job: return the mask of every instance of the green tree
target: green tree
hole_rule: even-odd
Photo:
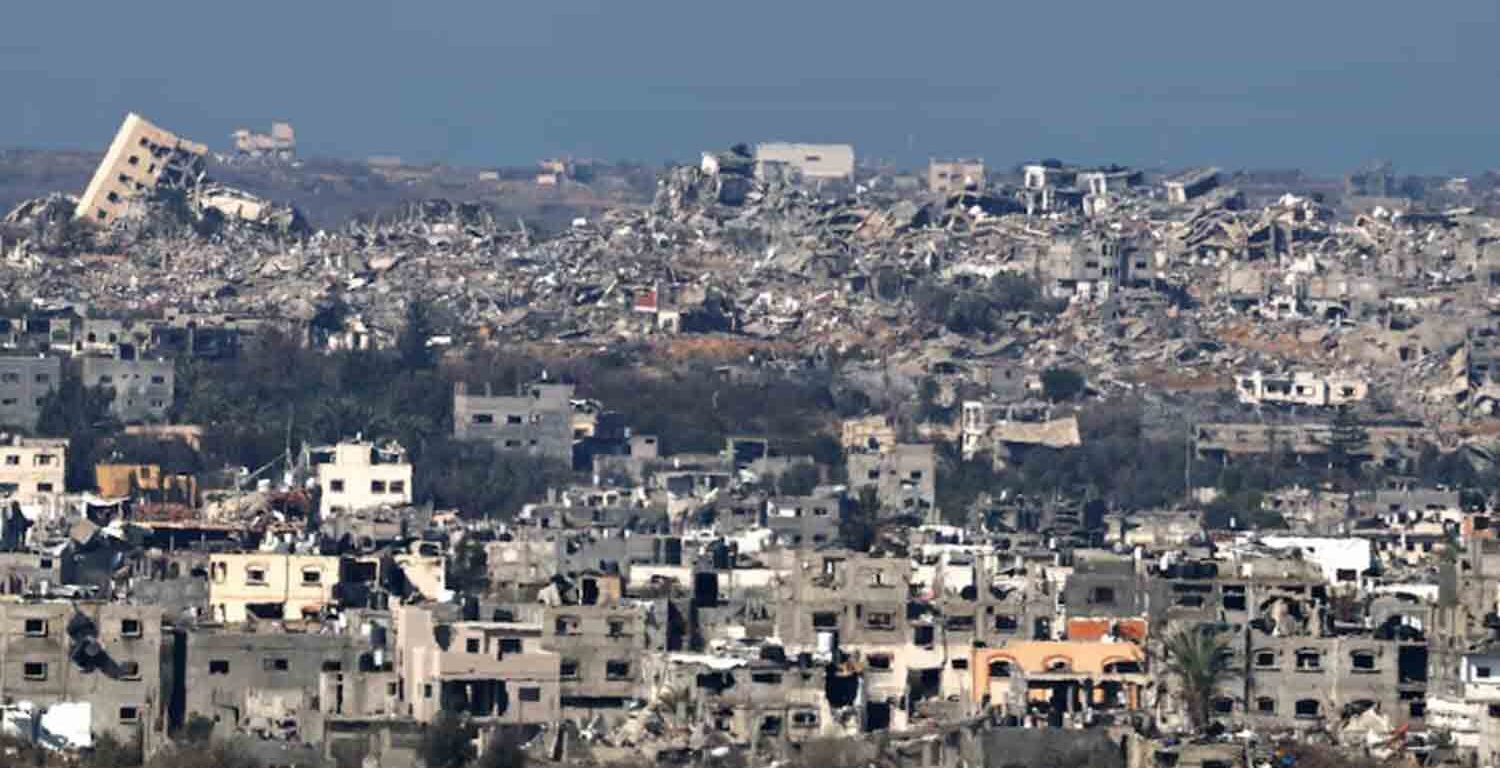
[[[1345,406],[1339,408],[1331,422],[1328,441],[1328,459],[1330,470],[1341,471],[1347,481],[1358,477],[1360,470],[1360,457],[1369,448],[1369,435],[1352,411]]]
[[[878,535],[879,504],[875,487],[867,486],[860,489],[857,499],[845,509],[840,519],[839,532],[840,539],[846,547],[854,551],[867,552],[871,549]]]
[[[105,387],[87,388],[78,377],[65,376],[59,386],[48,393],[42,404],[37,430],[42,435],[70,439],[65,470],[65,483],[70,491],[83,491],[93,489],[95,484],[94,469],[107,438],[119,429],[119,425],[109,412],[114,398],[113,390]]]
[[[1085,377],[1078,372],[1069,368],[1056,367],[1047,369],[1042,373],[1041,380],[1045,396],[1052,402],[1061,402],[1073,400],[1084,392],[1086,385]]]
[[[143,764],[142,751],[139,739],[126,742],[120,740],[110,733],[104,732],[95,738],[93,750],[84,764],[89,768],[134,768]]]
[[[1216,695],[1219,683],[1229,675],[1226,647],[1209,627],[1181,628],[1166,641],[1166,664],[1169,671],[1178,681],[1190,723],[1194,731],[1201,731],[1208,723],[1213,699]]]
[[[489,585],[487,554],[483,543],[469,537],[465,537],[454,556],[449,562],[447,585],[450,589],[463,593],[480,594],[486,591]]]
[[[508,517],[519,511],[523,505],[541,498],[549,487],[565,485],[573,479],[571,467],[554,459],[497,451],[490,443],[469,443],[443,438],[429,442],[415,462],[416,496],[443,508],[458,509],[467,514],[484,517]]]
[[[514,737],[507,733],[497,731],[487,743],[484,751],[477,762],[477,768],[526,768],[528,761],[528,757],[521,745]]]
[[[435,332],[435,323],[431,306],[426,301],[414,300],[407,304],[404,324],[398,340],[398,352],[402,366],[410,370],[425,370],[433,368],[436,363],[436,355],[428,343]]]
[[[800,463],[791,466],[777,478],[777,490],[780,495],[791,496],[805,496],[811,494],[816,487],[820,479],[820,473],[816,464]]]
[[[459,714],[444,710],[426,727],[418,748],[418,754],[427,768],[464,768],[475,758],[475,750],[472,742],[474,730]]]

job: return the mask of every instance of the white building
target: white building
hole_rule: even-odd
[[[1307,372],[1298,372],[1282,375],[1268,375],[1258,371],[1236,378],[1236,395],[1240,402],[1248,404],[1278,404],[1320,407],[1338,406],[1362,401],[1368,396],[1369,386],[1363,380],[1341,375],[1320,376]]]
[[[316,467],[316,478],[320,493],[319,511],[322,516],[386,505],[397,506],[411,503],[413,470],[403,447],[393,443],[382,446],[357,440],[309,450],[309,462]]]
[[[1358,587],[1361,575],[1373,565],[1373,552],[1371,543],[1368,539],[1351,538],[1281,536],[1264,536],[1259,541],[1271,549],[1300,552],[1303,558],[1312,563],[1319,569],[1329,584],[1335,587]]]
[[[777,169],[793,170],[805,179],[850,179],[854,172],[854,149],[850,144],[763,143],[756,146],[755,153],[756,177],[762,179],[777,175]]]

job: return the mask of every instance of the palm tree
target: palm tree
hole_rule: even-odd
[[[1167,668],[1179,681],[1190,721],[1194,730],[1201,730],[1208,722],[1211,704],[1219,683],[1229,672],[1227,647],[1211,629],[1204,627],[1178,630],[1166,643]]]

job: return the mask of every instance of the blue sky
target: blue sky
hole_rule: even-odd
[[[258,5],[157,0],[113,3],[9,3],[0,16],[0,145],[103,149],[123,113],[135,110],[169,129],[222,149],[234,127],[292,120],[306,153],[358,158],[374,154],[475,165],[525,164],[552,154],[657,162],[744,140],[852,141],[860,155],[915,166],[930,156],[981,156],[1000,166],[1047,155],[1085,162],[1117,161],[1148,167],[1213,163],[1228,168],[1300,168],[1336,174],[1375,158],[1389,159],[1403,172],[1465,172],[1495,167],[1500,57],[1495,0],[1188,2],[1184,0],[922,3],[764,0],[738,4],[675,0],[360,0],[260,0]]]

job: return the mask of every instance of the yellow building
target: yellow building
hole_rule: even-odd
[[[95,466],[96,485],[100,495],[111,498],[132,497],[142,493],[152,496],[160,495],[161,500],[196,506],[197,494],[196,478],[186,473],[164,474],[160,466],[153,464],[112,464],[104,463]]]
[[[159,187],[186,188],[195,185],[202,177],[207,146],[184,140],[131,112],[125,119],[76,207],[75,216],[107,225],[122,215],[131,201],[149,195]]]
[[[334,601],[334,591],[340,577],[338,557],[261,552],[210,554],[209,601],[213,619],[228,624],[242,623],[250,618],[277,620],[294,620],[315,617]]]
[[[1127,642],[1029,641],[973,650],[970,667],[973,678],[972,698],[975,703],[990,702],[992,706],[1002,706],[1007,702],[1025,701],[1029,710],[1043,709],[1071,713],[1088,709],[1101,710],[1114,709],[1133,710],[1141,707],[1141,691],[1151,681],[1146,672],[1146,654],[1140,646]]]

